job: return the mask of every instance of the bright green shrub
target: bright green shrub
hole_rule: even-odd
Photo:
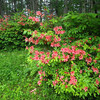
[[[7,18],[3,19],[3,22],[1,22],[0,31],[0,48],[3,49],[8,49],[9,47],[14,48],[18,48],[25,47],[24,37],[23,32],[25,29],[30,29],[34,30],[38,28],[39,28],[40,24],[39,20],[37,20],[39,19],[35,17],[35,15],[33,15],[31,16],[35,18],[35,20],[33,20],[29,19],[29,16],[27,16],[22,12],[20,13],[15,13],[13,16],[9,17],[7,15]]]
[[[59,42],[63,44],[59,46],[55,46],[49,45],[54,41],[54,37],[58,36],[58,37],[62,38],[64,34],[57,34],[56,30],[57,31],[59,31],[59,27],[58,26],[51,29],[55,31],[50,31],[45,33],[41,33],[37,31],[31,32],[33,33],[31,37],[32,38],[26,38],[25,41],[28,42],[33,43],[34,45],[29,48],[28,47],[25,49],[29,49],[29,55],[28,60],[31,64],[34,60],[37,62],[38,74],[39,79],[37,83],[39,85],[43,87],[40,89],[46,88],[40,92],[44,94],[39,96],[41,99],[42,97],[41,96],[49,98],[48,96],[51,94],[47,93],[49,87],[51,92],[52,91],[53,92],[52,97],[52,99],[54,95],[58,96],[60,100],[65,99],[65,100],[69,100],[73,98],[74,96],[76,100],[77,100],[81,98],[85,99],[87,98],[91,99],[96,98],[100,95],[100,72],[100,37],[96,36],[98,37],[87,36],[87,38],[76,41],[72,43],[70,41],[70,45],[65,45],[66,41],[67,41],[68,44],[68,40],[60,40]],[[44,49],[46,45],[51,46],[51,47]],[[39,41],[35,44],[36,38]],[[49,34],[49,38],[47,40],[46,38]],[[38,93],[38,89],[36,92]],[[43,44],[42,45],[42,46],[39,45]],[[43,38],[42,36],[43,34]]]
[[[67,14],[65,14],[67,15],[63,17],[61,21],[62,25],[63,23],[64,28],[67,32],[66,36],[80,38],[82,38],[87,35],[94,35],[95,36],[96,35],[100,36],[99,32],[100,34],[99,26],[100,28],[100,18],[96,18],[97,14],[91,13],[83,13],[79,14],[81,13],[75,13],[71,12]]]
[[[62,99],[69,100],[73,99],[74,97],[74,100],[78,100],[80,99],[84,100],[88,98],[89,100],[94,99],[94,98],[98,100],[98,98],[100,95],[100,37],[93,34],[91,33],[95,32],[93,28],[93,30],[89,31],[88,27],[89,28],[95,27],[87,24],[88,20],[87,17],[85,18],[83,16],[87,16],[84,14],[82,14],[77,20],[78,14],[72,16],[74,16],[71,20],[70,18],[72,17],[70,13],[69,15],[64,18],[60,19],[64,22],[62,23],[58,21],[60,20],[54,18],[45,23],[40,28],[40,29],[34,31],[30,30],[25,30],[24,33],[30,35],[30,37],[26,37],[24,41],[31,43],[31,47],[27,47],[25,48],[29,50],[29,54],[28,61],[31,63],[37,62],[37,65],[38,66],[34,66],[35,70],[36,68],[37,67],[36,73],[39,73],[38,74],[36,78],[37,81],[37,77],[39,78],[37,82],[36,83],[41,87],[37,87],[36,91],[37,95],[34,94],[34,98],[38,98],[41,100],[45,97],[45,100],[53,99],[62,100]],[[80,28],[80,25],[77,32],[72,30],[74,29],[73,28],[81,24],[86,26],[86,28]],[[95,19],[94,15],[94,14],[87,15],[89,18],[93,18]],[[99,28],[97,27],[96,32],[99,32]],[[81,18],[84,18],[84,21],[85,22],[81,22],[83,21]],[[64,21],[67,19],[69,22]],[[60,45],[54,45],[58,43]],[[66,31],[63,30],[65,27]],[[64,32],[62,34],[61,30],[62,31]],[[63,27],[61,26],[63,23]],[[59,23],[59,25],[56,24]],[[98,33],[95,34],[98,35]],[[52,94],[49,93],[52,92]],[[66,25],[68,24],[69,26]],[[82,38],[84,39],[79,39]],[[47,90],[49,89],[50,91]]]

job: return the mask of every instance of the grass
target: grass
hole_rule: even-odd
[[[33,88],[34,90],[34,79],[32,74],[30,73],[35,71],[33,69],[33,68],[29,66],[26,62],[27,52],[24,50],[15,50],[10,52],[0,51],[0,98],[1,98],[0,100],[34,100],[31,98],[34,98],[32,94],[30,92]]]

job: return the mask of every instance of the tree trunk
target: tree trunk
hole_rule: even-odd
[[[68,13],[68,6],[67,2],[68,4],[68,0],[64,0],[64,7],[65,5],[64,10],[64,14],[67,13]]]
[[[86,0],[83,1],[82,9],[82,13],[85,13],[86,11]]]
[[[93,8],[95,13],[98,13],[96,4],[95,0],[91,1],[93,2]]]
[[[13,0],[14,6],[14,12],[16,12],[16,0]]]
[[[3,16],[2,13],[2,1],[0,0],[0,15]]]

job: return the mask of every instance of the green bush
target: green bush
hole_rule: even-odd
[[[79,14],[81,13],[75,13],[71,12],[67,14],[65,14],[67,15],[63,17],[61,21],[62,25],[63,23],[64,28],[67,32],[66,36],[74,37],[75,39],[75,37],[78,38],[83,38],[88,35],[92,35],[96,36],[96,35],[100,36],[99,32],[100,34],[99,26],[100,28],[100,18],[96,18],[97,14],[91,13],[83,13]]]
[[[98,97],[100,94],[100,89],[99,91],[100,85],[100,61],[100,37],[96,36],[87,36],[86,38],[75,41],[74,41],[68,45],[62,45],[68,40],[61,40],[58,42],[63,43],[63,44],[59,46],[55,46],[49,45],[56,40],[53,39],[55,38],[50,38],[60,36],[58,37],[62,38],[64,34],[59,34],[55,31],[59,31],[59,27],[58,26],[53,28],[54,32],[52,31],[46,32],[48,33],[41,33],[45,35],[41,36],[41,35],[42,34],[38,32],[35,35],[36,30],[32,35],[30,39],[26,38],[27,43],[28,42],[33,42],[29,40],[36,40],[35,37],[38,39],[39,37],[39,40],[37,44],[33,43],[33,46],[29,47],[26,48],[29,49],[29,54],[28,61],[32,63],[35,60],[37,62],[38,74],[39,79],[37,83],[39,85],[43,87],[41,88],[45,88],[44,90],[42,89],[41,92],[43,93],[43,97],[47,97],[49,99],[48,95],[51,95],[46,92],[46,90],[47,92],[49,87],[52,92],[53,92],[52,97],[53,99],[55,94],[57,96],[61,99],[59,100],[66,99],[71,100],[74,96],[76,100],[81,99],[79,98],[83,99],[90,98],[88,99],[98,98]],[[45,45],[47,46],[51,46],[51,47],[44,50]],[[47,39],[46,41],[46,36],[51,35],[51,37],[50,36],[48,41]],[[39,45],[42,43],[42,46]],[[45,42],[42,41],[44,41],[45,39]]]
[[[28,16],[26,15],[22,12],[20,13],[16,13],[12,16],[8,17],[7,15],[6,18],[3,19],[3,22],[1,22],[0,31],[0,49],[8,49],[9,47],[13,49],[17,48],[21,48],[26,46],[25,42],[24,41],[24,37],[23,32],[25,29],[29,29],[34,30],[38,28],[39,28],[40,24],[38,23],[41,23],[35,20],[33,22],[30,18],[29,20],[29,15]],[[30,16],[34,17],[35,18],[36,18],[35,15],[31,15],[30,13]]]
[[[16,25],[12,28],[17,29],[18,27],[18,36],[24,37],[23,36],[24,34],[25,41],[28,45],[28,41],[30,45],[25,47],[29,51],[27,59],[28,63],[32,66],[34,70],[30,71],[29,72],[31,78],[34,77],[33,81],[34,87],[35,88],[30,91],[32,94],[32,98],[42,100],[49,100],[53,99],[58,100],[69,100],[74,99],[72,100],[77,100],[81,99],[84,100],[88,98],[88,100],[95,99],[99,100],[98,99],[100,95],[100,41],[99,32],[100,32],[99,28],[100,24],[98,23],[100,19],[97,19],[95,14],[84,14],[72,13],[68,13],[67,16],[48,19],[42,23],[40,23],[37,18],[33,16],[25,17],[25,20],[22,20],[23,16],[19,22],[19,18],[15,21]],[[12,19],[8,21],[9,23],[13,21],[13,23],[15,19],[13,16]],[[0,32],[2,33],[0,34],[4,34],[5,30]],[[9,31],[11,28],[7,26]],[[37,14],[41,15],[41,12]],[[17,30],[14,30],[14,34],[15,32]],[[2,35],[1,35],[2,38],[4,36]],[[8,35],[4,35],[5,36],[4,38]],[[22,38],[21,44],[23,40],[24,41]],[[17,26],[16,28],[14,27]],[[8,46],[10,45],[9,43]],[[7,33],[8,34],[8,30]]]

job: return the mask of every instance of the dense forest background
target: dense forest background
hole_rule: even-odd
[[[44,11],[46,10],[44,9],[48,9],[50,14],[52,14],[52,13],[58,16],[60,16],[64,14],[69,12],[70,11],[76,11],[80,13],[90,13],[88,12],[96,13],[100,13],[100,0],[0,0],[0,14],[1,16],[6,15],[10,15],[16,12],[21,12],[23,10],[29,9],[34,11],[35,12],[39,10],[43,12]]]

